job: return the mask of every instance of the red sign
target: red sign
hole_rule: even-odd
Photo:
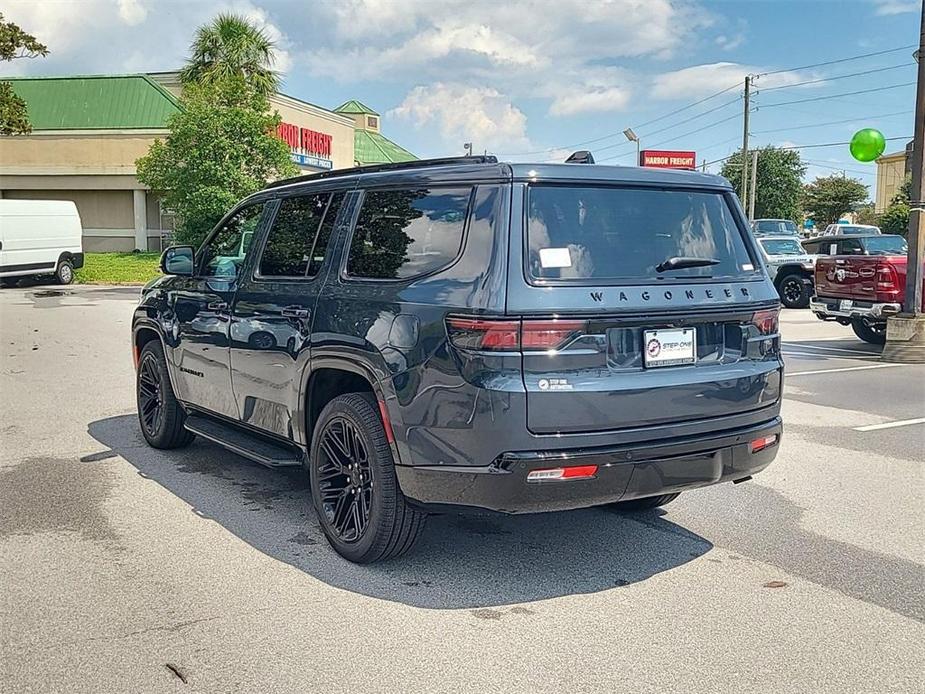
[[[294,150],[301,150],[321,157],[330,158],[331,152],[332,136],[288,123],[282,123],[278,126],[277,135]]]
[[[652,168],[696,169],[696,153],[692,151],[644,150],[640,152],[640,166]]]

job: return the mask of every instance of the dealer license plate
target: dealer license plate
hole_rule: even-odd
[[[682,329],[650,330],[644,331],[644,363],[646,367],[659,367],[693,363],[696,359],[696,331],[693,327]]]
[[[852,308],[853,304],[853,300],[843,299],[839,301],[839,311],[848,311]]]

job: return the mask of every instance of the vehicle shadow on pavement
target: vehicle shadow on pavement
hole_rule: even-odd
[[[306,473],[295,469],[270,470],[201,440],[180,451],[158,451],[147,446],[140,434],[135,415],[121,415],[89,423],[89,435],[133,465],[139,471],[191,505],[196,514],[215,521],[258,550],[338,588],[418,607],[441,609],[486,608],[529,602],[567,595],[596,592],[637,582],[695,559],[713,548],[711,542],[663,518],[660,510],[627,517],[601,509],[518,516],[479,513],[431,515],[417,548],[408,556],[373,566],[354,566],[336,555],[323,537],[310,502]],[[479,609],[473,614],[490,620],[502,617],[500,610]],[[88,464],[110,464],[102,452],[81,459]]]

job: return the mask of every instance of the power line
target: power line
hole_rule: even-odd
[[[851,141],[843,142],[821,143],[805,145],[781,146],[774,146],[775,149],[786,150],[797,150],[813,148],[819,148],[849,145]],[[723,162],[741,153],[737,151],[725,157],[704,163],[707,166]],[[908,140],[913,137],[911,136],[885,138],[886,141],[903,140]]]
[[[913,81],[911,82],[903,83],[845,93],[782,102],[762,105],[758,108],[772,108],[780,106],[810,102],[855,95],[882,91],[915,85],[917,83]]]
[[[858,55],[835,60],[806,65],[797,67],[785,68],[773,71],[766,72],[756,75],[757,78],[787,72],[803,70],[811,68],[843,63],[855,60],[887,54],[917,48],[917,44],[911,44],[892,49]]]
[[[803,159],[802,163],[811,165],[836,171],[840,171],[862,175],[872,175],[876,173],[875,170],[867,170],[867,171],[856,169],[847,168],[842,166],[837,166],[827,163],[812,161]]]
[[[760,93],[792,88],[808,85],[823,83],[841,79],[878,73],[901,68],[914,67],[914,63],[904,63],[895,65],[852,73],[833,76],[789,84],[772,87],[757,89],[755,93]]]
[[[778,132],[798,130],[827,126],[849,123],[861,120],[867,120],[877,118],[884,118],[910,114],[914,111],[905,111],[865,116],[860,116],[843,120],[820,123],[795,126],[755,131],[751,131],[753,135],[764,134]]]
[[[735,113],[730,116],[719,121],[714,122],[710,124],[682,134],[674,136],[668,139],[653,145],[648,146],[652,148],[657,148],[669,143],[687,136],[701,132],[740,117],[740,113]],[[601,159],[601,161],[607,161],[624,155],[622,153]]]

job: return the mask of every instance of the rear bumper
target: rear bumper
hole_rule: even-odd
[[[758,426],[665,442],[587,449],[571,449],[504,453],[491,465],[483,467],[396,466],[400,486],[406,498],[424,505],[468,506],[509,513],[523,513],[573,509],[675,492],[743,478],[763,470],[776,456],[782,432],[782,420],[777,417]],[[597,475],[591,479],[527,482],[527,475],[532,470],[574,465],[598,465]],[[777,434],[777,443],[753,454],[748,445],[754,439]]]
[[[71,254],[72,266],[76,269],[82,268],[84,265],[84,253],[82,252]]]
[[[884,303],[861,301],[852,301],[850,307],[842,308],[841,300],[837,299],[814,296],[810,302],[810,310],[822,318],[853,318],[857,317],[872,320],[885,320],[888,316],[901,312],[901,305],[897,303]]]

